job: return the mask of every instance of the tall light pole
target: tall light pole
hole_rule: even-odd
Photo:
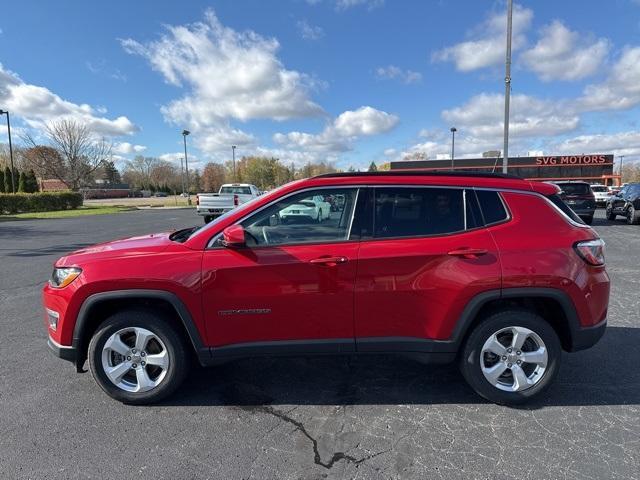
[[[455,140],[455,134],[458,130],[454,127],[450,127],[452,128],[450,130],[452,134],[451,151],[451,168],[452,172],[454,170],[454,166]]]
[[[185,187],[184,170],[184,157],[180,157],[181,167],[181,179],[182,193],[184,196],[185,191]]]
[[[11,134],[10,123],[10,119],[9,112],[5,110],[0,109],[0,115],[6,114],[7,120],[7,124],[8,136],[10,155],[11,179],[12,193],[16,193],[15,183],[14,166],[12,148]]]
[[[623,161],[625,156],[623,155],[621,155],[620,158],[620,184],[624,183],[623,182]]]
[[[511,69],[511,50],[512,28],[512,18],[513,0],[508,0],[507,27],[507,42],[506,51],[505,74],[505,101],[504,124],[504,140],[502,173],[508,173],[508,150],[509,128],[509,113],[510,101],[511,81],[511,77],[510,73]]]
[[[183,137],[184,145],[184,151],[185,155],[184,157],[185,161],[186,179],[187,195],[187,199],[188,205],[191,205],[190,190],[189,177],[188,160],[187,153],[186,138],[190,133],[191,132],[185,129],[182,133]]]
[[[236,145],[232,145],[232,156],[233,174],[233,182],[236,182],[236,172],[235,155]]]

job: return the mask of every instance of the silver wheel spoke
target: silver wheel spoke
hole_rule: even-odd
[[[123,362],[115,366],[105,370],[105,372],[110,379],[113,383],[117,384],[121,381],[125,374],[129,371],[131,367],[128,362]]]
[[[518,365],[513,365],[511,369],[513,376],[514,381],[513,382],[513,390],[517,391],[525,389],[529,386],[531,382],[528,379],[526,374],[522,368]]]
[[[500,362],[489,368],[483,368],[483,372],[488,381],[494,385],[498,382],[498,378],[504,373],[507,368],[506,364]]]
[[[539,365],[545,367],[547,363],[548,357],[545,347],[539,347],[537,351],[531,352],[522,352],[522,361],[526,363],[530,363]]]
[[[105,344],[104,348],[109,349],[116,352],[121,355],[126,356],[130,348],[125,344],[122,341],[118,335],[114,335],[109,338]]]
[[[145,349],[149,340],[156,337],[150,331],[142,329],[136,328],[135,331],[136,336],[135,341],[135,347],[139,352]]]
[[[492,335],[488,341],[484,345],[483,351],[487,351],[493,353],[497,355],[502,356],[506,354],[506,347],[501,344],[497,339],[496,335]]]
[[[146,361],[147,365],[152,365],[161,367],[162,369],[166,369],[168,366],[168,355],[166,351],[162,351],[161,353],[155,354],[150,354],[146,356]]]
[[[519,327],[512,327],[513,339],[512,337],[511,347],[517,350],[521,350],[524,343],[528,337],[530,332],[530,330]]]
[[[145,391],[150,389],[154,386],[154,382],[151,379],[147,373],[145,368],[141,367],[141,368],[136,369],[136,377],[138,385],[137,391]]]

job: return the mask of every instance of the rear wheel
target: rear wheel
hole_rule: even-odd
[[[560,342],[554,329],[540,316],[525,310],[509,310],[495,313],[483,320],[472,332],[466,341],[460,359],[460,367],[463,375],[469,384],[478,394],[495,403],[507,405],[521,404],[539,395],[546,390],[556,377],[560,363],[561,349]]]
[[[89,345],[89,363],[92,374],[99,386],[112,398],[128,404],[146,404],[158,402],[175,391],[186,376],[189,358],[183,337],[164,319],[149,311],[132,309],[115,313],[102,323],[92,338]]]
[[[582,218],[584,222],[588,225],[591,225],[593,222],[594,216],[592,215],[590,216],[584,217]]]
[[[613,212],[613,208],[611,205],[607,205],[606,210],[606,216],[607,220],[612,221],[616,219],[617,215]]]

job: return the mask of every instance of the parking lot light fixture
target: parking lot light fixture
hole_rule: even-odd
[[[236,182],[236,172],[235,155],[236,145],[232,145],[232,155],[233,173],[233,181]]]
[[[190,190],[189,175],[188,162],[187,149],[186,138],[191,132],[185,129],[182,132],[184,144],[184,151],[186,182],[187,197],[187,201],[188,205],[191,205]]]
[[[6,110],[0,109],[0,115],[6,115],[7,119],[7,123],[8,137],[10,157],[11,177],[12,193],[16,193],[15,182],[15,177],[13,157],[11,136],[10,119],[9,112]]]
[[[450,127],[452,128],[450,130],[452,134],[451,153],[451,169],[453,172],[454,168],[454,158],[455,150],[454,152],[455,144],[455,134],[458,130],[454,127]]]

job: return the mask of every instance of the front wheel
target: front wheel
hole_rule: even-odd
[[[607,220],[611,221],[615,220],[617,216],[613,211],[613,207],[608,205],[606,208],[606,216]]]
[[[516,405],[521,404],[539,395],[551,385],[558,372],[561,354],[561,345],[555,330],[541,317],[529,311],[523,310],[509,310],[495,313],[483,320],[472,332],[464,344],[460,359],[460,368],[465,379],[476,392],[488,400],[502,405]]]
[[[640,223],[640,212],[639,212],[635,209],[633,205],[630,205],[627,210],[627,224],[631,225],[635,225],[639,223]]]
[[[115,313],[101,324],[89,343],[89,361],[90,369],[95,380],[108,395],[121,402],[131,404],[148,404],[158,402],[175,391],[186,376],[189,358],[182,336],[164,319],[149,311],[132,309]]]

